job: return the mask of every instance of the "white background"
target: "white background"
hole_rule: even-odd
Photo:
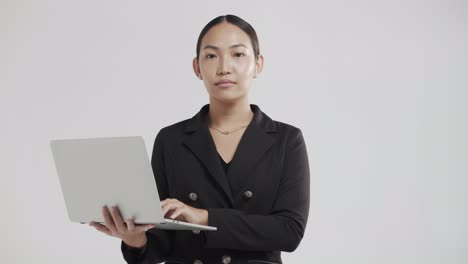
[[[300,127],[303,131],[308,148],[311,172],[311,209],[306,234],[299,248],[292,254],[283,253],[284,263],[369,263],[434,263],[449,264],[468,263],[468,139],[468,47],[468,4],[465,0],[417,1],[272,1],[155,1],[92,0],[68,1],[1,0],[0,9],[0,147],[1,263],[124,263],[120,250],[120,241],[102,234],[87,226],[69,222],[49,146],[49,140],[59,138],[143,135],[149,149],[160,128],[193,116],[209,100],[203,84],[193,73],[191,64],[198,35],[205,24],[218,15],[235,14],[247,20],[257,31],[265,61],[264,71],[253,84],[250,100],[272,118]]]

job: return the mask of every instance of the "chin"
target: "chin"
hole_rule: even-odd
[[[243,100],[243,98],[247,95],[231,95],[231,96],[224,94],[226,95],[219,95],[213,96],[214,99],[221,102],[228,104],[230,103],[234,103],[238,101]]]

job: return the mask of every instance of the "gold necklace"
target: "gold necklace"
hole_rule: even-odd
[[[213,127],[209,127],[216,130],[222,134],[224,135],[228,135],[241,129],[247,127],[245,124],[244,126],[242,126],[239,128],[232,131],[223,131]]]

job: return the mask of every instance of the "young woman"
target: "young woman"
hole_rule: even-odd
[[[103,208],[105,224],[91,223],[97,230],[122,239],[121,247],[124,259],[130,264],[139,263],[282,263],[281,251],[292,252],[297,248],[304,234],[309,210],[309,167],[306,146],[300,129],[291,125],[273,120],[260,110],[257,105],[248,103],[248,95],[252,82],[262,71],[264,59],[260,52],[256,33],[248,23],[234,15],[219,16],[207,24],[200,34],[197,45],[196,56],[193,60],[194,73],[203,81],[209,95],[209,104],[204,105],[198,113],[191,118],[166,127],[160,130],[156,137],[151,161],[165,217],[197,224],[216,226],[218,230],[202,232],[161,230],[153,225],[135,225],[131,219],[123,220],[117,208]]]

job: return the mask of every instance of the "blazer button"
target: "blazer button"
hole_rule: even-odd
[[[192,202],[193,201],[197,201],[198,199],[198,195],[196,193],[192,192],[189,194],[189,197]]]
[[[226,255],[222,257],[222,263],[225,264],[229,264],[231,261],[231,257],[227,255]]]
[[[250,191],[245,191],[243,194],[243,195],[246,200],[250,200],[253,196],[253,193]]]
[[[203,264],[203,262],[201,260],[197,259],[195,260],[194,260],[193,264]]]

